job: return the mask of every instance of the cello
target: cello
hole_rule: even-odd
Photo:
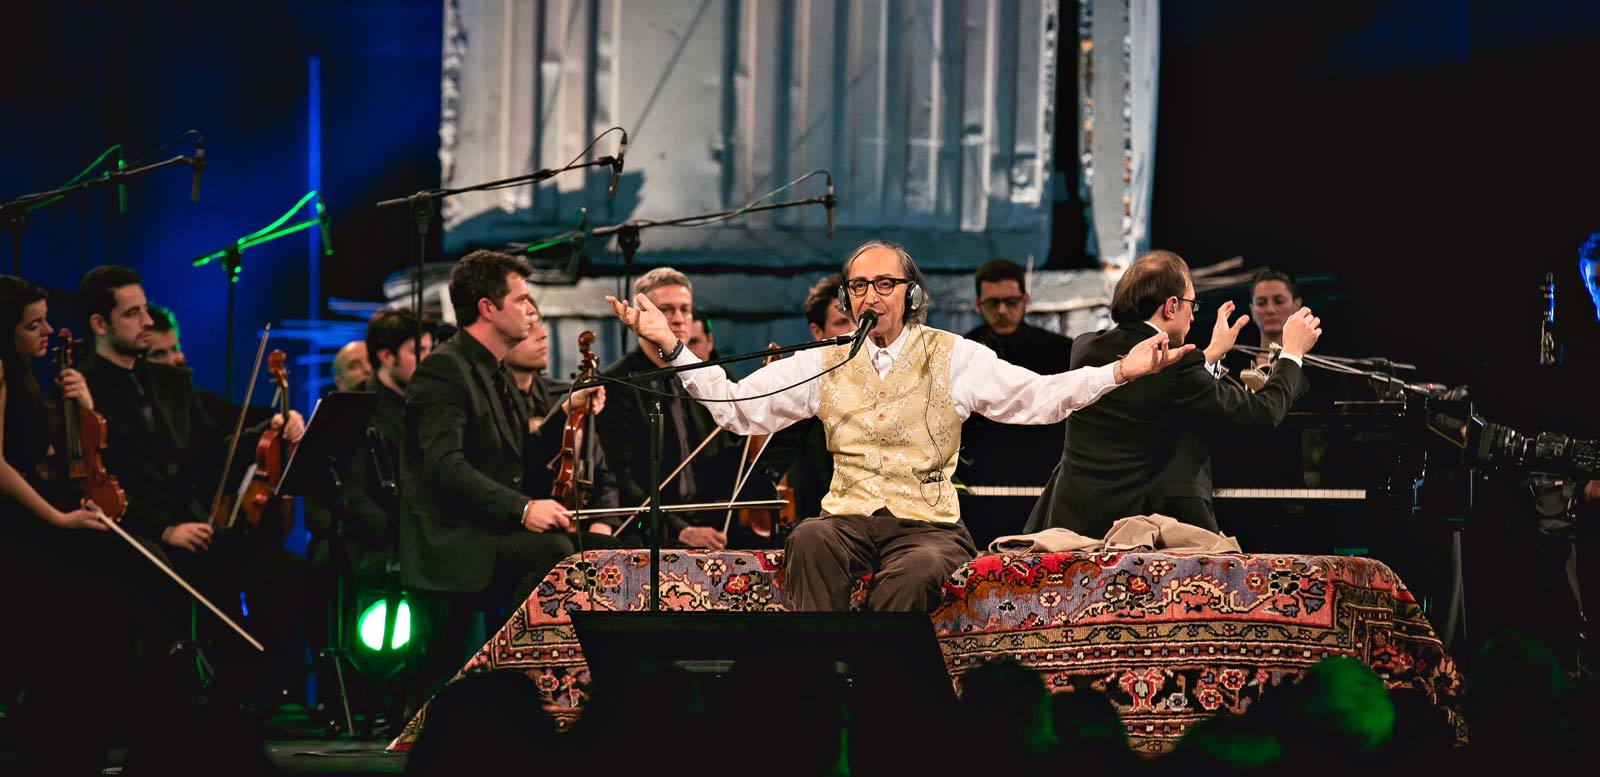
[[[580,451],[584,443],[584,429],[591,405],[587,403],[581,408],[571,401],[567,419],[563,427],[561,447],[557,460],[550,465],[557,473],[551,488],[551,497],[574,512],[573,531],[581,531],[576,514],[581,511],[582,496],[580,486],[592,484],[592,474],[587,471],[586,462]],[[597,367],[597,358],[590,348],[597,336],[591,331],[585,330],[579,335],[578,344],[580,354],[578,371],[575,375],[575,388],[593,380]]]
[[[295,443],[288,442],[283,433],[289,422],[289,391],[286,365],[286,354],[281,350],[273,350],[268,357],[268,370],[276,387],[273,404],[277,406],[277,414],[282,420],[278,428],[269,428],[262,432],[256,447],[255,471],[251,482],[238,504],[249,527],[258,527],[271,510],[275,510],[280,524],[274,528],[282,531],[279,537],[287,536],[293,525],[294,513],[292,499],[276,495],[286,466],[296,447]]]
[[[82,406],[77,400],[63,397],[61,411],[64,435],[63,456],[65,477],[82,497],[92,503],[110,520],[121,519],[126,509],[126,497],[116,477],[105,469],[101,452],[106,447],[107,427],[105,418],[95,410]],[[56,334],[61,341],[56,365],[62,370],[73,368],[73,353],[78,343],[64,327]]]

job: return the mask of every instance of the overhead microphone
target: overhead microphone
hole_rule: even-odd
[[[832,180],[831,173],[826,174],[826,195],[824,201],[827,217],[826,225],[827,231],[827,237],[831,239],[834,234],[834,209],[837,201],[835,196],[834,185]]]
[[[847,359],[853,358],[866,340],[868,332],[874,327],[878,319],[877,313],[870,309],[864,309],[860,315],[858,322],[858,328],[854,336]]]
[[[191,202],[197,202],[200,188],[200,177],[206,166],[203,136],[199,136],[196,143],[196,152],[190,163],[192,170]]]
[[[624,160],[627,144],[627,134],[625,130],[621,130],[622,136],[618,151],[611,163],[612,170],[608,190],[608,200],[614,200],[616,192],[624,164]]]
[[[127,214],[127,186],[120,176],[118,176],[117,191],[118,214]],[[116,168],[119,172],[126,168],[123,150],[119,144],[116,154]]]

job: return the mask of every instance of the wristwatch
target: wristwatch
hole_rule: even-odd
[[[663,361],[671,363],[681,354],[685,347],[685,343],[680,339],[676,341],[676,346],[669,352],[657,350]]]

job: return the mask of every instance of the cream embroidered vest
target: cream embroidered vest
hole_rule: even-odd
[[[949,383],[951,354],[956,334],[914,325],[900,354],[885,377],[880,378],[865,350],[849,363],[821,377],[819,412],[834,465],[832,484],[821,505],[828,514],[871,514],[885,507],[898,518],[954,523],[959,517],[959,505],[951,481],[960,444],[961,422],[952,405]],[[848,346],[834,346],[825,351],[824,366],[838,364],[848,353]]]

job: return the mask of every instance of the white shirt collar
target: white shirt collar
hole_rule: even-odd
[[[888,356],[892,360],[897,359],[908,341],[908,337],[913,327],[908,325],[903,327],[900,335],[886,347],[880,348],[874,343],[870,337],[865,341],[865,346],[868,352],[869,358],[876,359],[878,351],[886,351]]]

